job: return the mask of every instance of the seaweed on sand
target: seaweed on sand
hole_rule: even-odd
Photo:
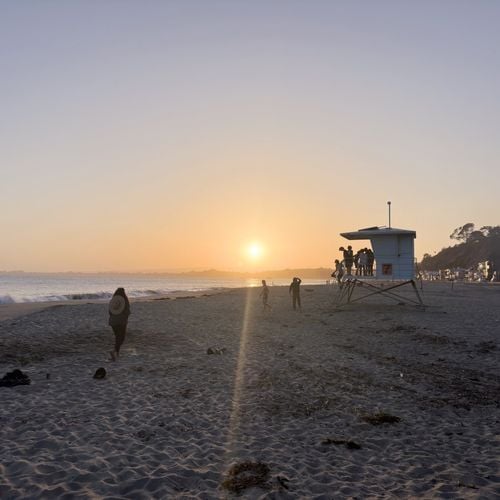
[[[222,483],[222,487],[234,493],[239,493],[247,488],[254,487],[259,487],[265,489],[270,488],[268,483],[270,470],[267,464],[260,462],[245,461],[240,463],[234,464],[229,470],[226,478]]]
[[[349,449],[361,449],[361,445],[351,440],[342,439],[328,438],[327,438],[322,441],[323,446],[324,445],[328,445],[332,444],[339,445],[344,445]]]
[[[372,425],[381,425],[385,423],[391,423],[389,424],[400,422],[401,418],[384,412],[374,413],[376,414],[366,415],[361,418],[366,422],[370,423]]]

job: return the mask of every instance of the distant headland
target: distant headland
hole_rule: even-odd
[[[117,271],[95,272],[29,272],[20,270],[12,271],[0,271],[0,275],[8,275],[12,276],[21,275],[71,275],[75,276],[80,275],[86,276],[91,275],[134,275],[155,276],[218,279],[287,279],[295,276],[299,276],[304,279],[329,279],[331,274],[332,270],[328,268],[318,267],[320,268],[300,268],[276,270],[249,272],[223,271],[215,269],[186,271],[178,272],[152,271],[137,271],[131,272]]]

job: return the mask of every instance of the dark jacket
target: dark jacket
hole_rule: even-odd
[[[293,293],[293,295],[299,295],[300,293],[300,285],[301,281],[300,278],[295,279],[297,280],[293,280],[289,287],[289,293]]]

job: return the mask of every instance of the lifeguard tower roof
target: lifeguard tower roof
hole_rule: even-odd
[[[370,227],[351,232],[340,233],[342,237],[343,237],[349,240],[360,240],[371,239],[372,237],[395,236],[413,236],[413,238],[416,238],[416,231],[394,228],[385,227],[381,227],[373,226],[375,227]]]

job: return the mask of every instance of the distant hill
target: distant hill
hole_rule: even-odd
[[[425,254],[419,266],[421,270],[434,271],[445,269],[476,267],[479,262],[483,262],[488,260],[493,262],[497,268],[500,267],[500,226],[485,226],[478,230],[476,230],[473,223],[469,223],[456,229],[449,237],[460,242],[459,244],[442,249],[440,252],[434,255]]]
[[[39,276],[68,275],[81,276],[90,275],[135,275],[154,276],[177,277],[183,277],[225,279],[291,279],[296,276],[302,279],[313,279],[326,280],[330,278],[332,269],[324,268],[302,268],[300,269],[290,269],[250,272],[221,271],[214,269],[199,271],[175,272],[150,271],[138,272],[120,272],[116,271],[92,273],[72,272],[48,273],[42,273],[18,271],[0,271],[0,275]]]
[[[191,277],[216,278],[220,278],[257,279],[268,279],[275,278],[290,279],[296,276],[300,277],[302,279],[329,279],[333,269],[321,268],[303,268],[301,269],[289,269],[242,273],[227,271],[219,271],[214,269],[203,271],[194,271],[182,273],[179,275]]]

